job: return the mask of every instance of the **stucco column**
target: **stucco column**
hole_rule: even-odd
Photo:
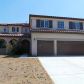
[[[32,39],[32,54],[33,56],[37,56],[37,40],[36,39]]]
[[[12,48],[12,47],[9,42],[10,40],[11,39],[7,39],[6,43],[7,41],[6,48],[6,53],[8,54]]]
[[[8,51],[9,47],[9,43],[7,39],[6,43],[7,41],[6,46],[6,53],[8,53],[9,49]]]
[[[57,55],[57,40],[54,40],[54,55]]]

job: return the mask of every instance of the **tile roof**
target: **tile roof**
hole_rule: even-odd
[[[77,20],[84,21],[84,18],[79,18],[69,17],[65,17],[53,16],[42,15],[38,15],[30,14],[29,17],[38,17],[45,18],[49,18],[62,19],[73,20]]]
[[[27,23],[9,23],[11,24],[7,23],[0,23],[0,26],[29,26],[29,24]]]
[[[82,30],[55,30],[51,29],[53,30],[49,29],[31,29],[31,32],[44,33],[75,33],[80,34],[84,34],[84,31]]]
[[[25,34],[0,34],[0,36],[9,36],[7,37],[12,36],[18,36],[16,37],[20,36],[23,36]]]

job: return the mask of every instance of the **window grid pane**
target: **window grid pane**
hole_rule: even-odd
[[[80,29],[80,23],[78,22],[75,23],[76,29]]]
[[[40,23],[40,27],[44,27],[44,20],[41,20]]]
[[[60,29],[64,29],[64,22],[63,21],[59,21],[58,24],[58,28]]]
[[[48,28],[49,28],[49,21],[45,21],[45,27]]]
[[[19,32],[19,27],[17,27],[17,32]]]
[[[49,28],[53,28],[53,21],[51,20],[49,20]]]
[[[15,27],[12,27],[12,32],[15,32]]]
[[[40,20],[36,20],[36,27],[40,27]]]

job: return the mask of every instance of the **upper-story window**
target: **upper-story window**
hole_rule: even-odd
[[[83,23],[81,22],[69,22],[69,29],[76,29],[83,30]]]
[[[53,27],[52,22],[52,20],[36,20],[36,27],[47,28],[52,28]]]
[[[22,29],[22,33],[29,33],[29,28],[27,27],[23,27]]]
[[[49,26],[49,21],[47,19],[45,22],[45,27],[48,28]]]
[[[17,27],[16,31],[19,32],[19,27]]]
[[[64,29],[64,21],[58,21],[58,29]]]
[[[12,27],[12,32],[15,32],[15,27]]]
[[[3,29],[3,33],[8,33],[9,30],[8,27],[4,27]]]
[[[12,27],[12,32],[19,32],[19,27]]]
[[[4,33],[8,31],[6,30],[8,29],[4,28]]]
[[[75,22],[75,25],[76,29],[80,29],[80,23],[79,22]]]
[[[44,27],[45,25],[44,24],[44,20],[40,20],[40,27]]]

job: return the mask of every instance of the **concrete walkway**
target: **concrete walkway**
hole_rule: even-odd
[[[55,83],[56,84],[84,84],[84,57],[39,57],[39,59],[44,67],[45,67],[46,70]]]

